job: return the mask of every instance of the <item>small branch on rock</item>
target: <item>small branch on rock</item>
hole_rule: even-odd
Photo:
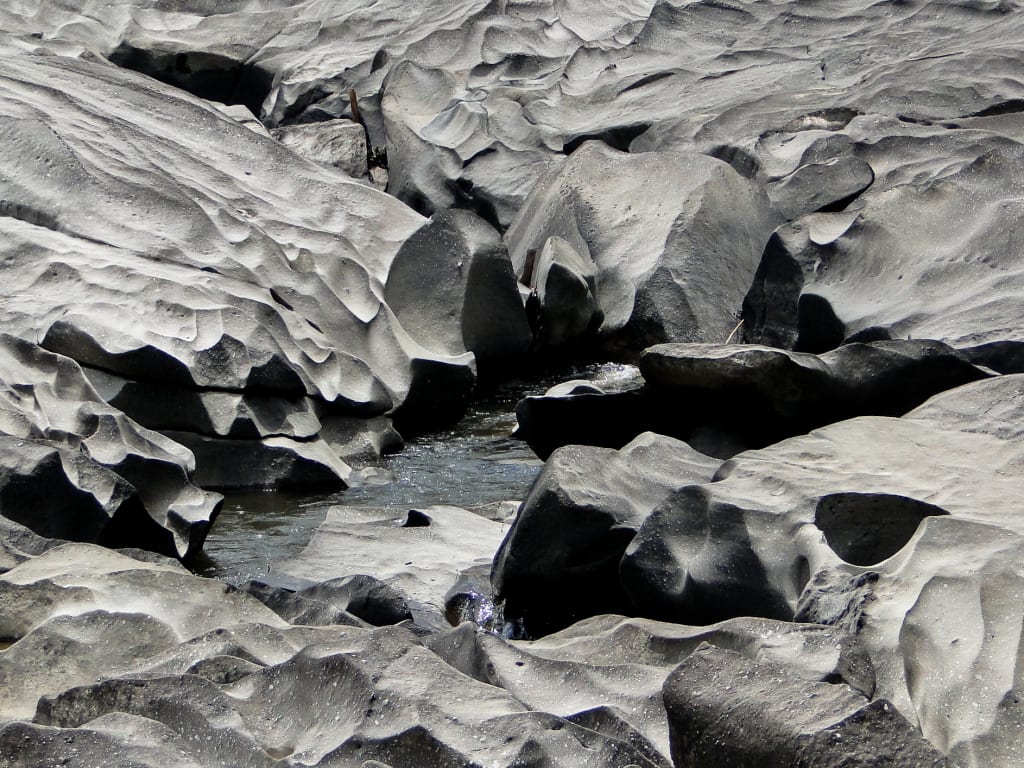
[[[745,321],[741,318],[738,323],[733,329],[726,339],[725,344],[729,344],[740,329]]]

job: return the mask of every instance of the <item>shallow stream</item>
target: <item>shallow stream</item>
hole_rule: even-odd
[[[515,405],[524,396],[542,393],[556,382],[572,378],[588,379],[613,387],[636,377],[635,367],[605,364],[565,372],[539,380],[506,382],[492,394],[474,403],[461,421],[452,429],[421,436],[409,441],[401,452],[384,458],[378,468],[380,474],[357,486],[331,494],[302,494],[279,492],[258,492],[228,496],[205,545],[205,556],[196,564],[197,572],[239,585],[253,578],[288,586],[288,579],[274,575],[272,563],[299,555],[325,517],[328,508],[336,504],[400,511],[442,503],[473,510],[498,502],[523,499],[542,465],[525,443],[511,436],[516,424]]]

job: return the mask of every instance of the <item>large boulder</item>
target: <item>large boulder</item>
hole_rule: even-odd
[[[390,265],[383,293],[384,300],[404,327],[410,328],[424,347],[444,356],[457,357],[471,351],[482,376],[511,369],[530,347],[531,335],[508,254],[497,232],[483,220],[468,211],[450,210],[435,214],[428,223],[405,241]]]
[[[316,471],[258,471],[222,483],[218,469],[206,476],[217,486],[294,484],[345,486],[348,470],[316,436],[318,416],[377,418],[408,401],[404,416],[420,410],[437,420],[459,414],[433,408],[431,400],[442,395],[462,403],[476,380],[471,356],[438,351],[430,334],[404,327],[384,301],[384,284],[400,245],[427,222],[397,201],[333,170],[303,160],[277,142],[245,128],[197,98],[134,73],[82,60],[6,53],[0,89],[4,106],[0,117],[2,184],[3,319],[6,331],[87,365],[101,390],[145,425],[171,433],[195,433],[184,441],[222,466],[250,450],[249,466],[304,463]],[[42,98],[55,82],[67,98]],[[284,449],[273,440],[309,443]],[[153,407],[157,398],[166,399],[167,409]]]
[[[596,268],[596,305],[604,319],[597,331],[605,348],[629,351],[668,341],[725,341],[730,334],[764,246],[777,222],[765,194],[721,161],[691,153],[660,152],[636,154],[622,153],[593,141],[577,149],[564,164],[537,184],[506,236],[517,273],[528,278],[530,254],[542,253],[550,237],[559,237],[576,251],[579,259],[592,261]]]
[[[595,614],[621,611],[628,608],[617,571],[624,552],[649,513],[679,486],[709,481],[720,463],[697,452],[681,441],[647,432],[620,450],[568,445],[556,451],[544,466],[495,556],[491,577],[497,599],[505,599],[505,620],[523,621],[527,633],[537,635],[560,629],[581,618]]]
[[[970,358],[1006,373],[1024,370],[1021,346],[1024,323],[1017,300],[1024,282],[1021,255],[1013,246],[1014,209],[1020,206],[1018,168],[1023,150],[1017,141],[978,131],[895,130],[889,123],[852,123],[844,132],[857,142],[857,154],[882,172],[880,178],[845,211],[810,215],[783,227],[771,239],[744,307],[747,339],[819,353],[848,340],[923,338],[941,340],[965,352]]]

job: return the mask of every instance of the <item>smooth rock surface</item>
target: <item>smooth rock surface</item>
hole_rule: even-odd
[[[537,635],[560,629],[587,615],[617,612],[628,605],[619,583],[619,561],[648,514],[678,487],[709,481],[721,462],[697,452],[681,441],[647,432],[619,450],[570,445],[557,450],[545,464],[495,556],[491,576],[497,599],[504,599],[506,620],[522,620],[528,633]]]
[[[432,630],[444,626],[445,594],[456,582],[461,572],[489,563],[505,531],[505,526],[465,510],[449,506],[428,507],[398,515],[390,511],[337,506],[331,508],[307,547],[295,557],[275,565],[273,569],[313,584],[367,573],[396,590],[407,601],[415,623]]]
[[[513,264],[521,277],[525,274],[528,252],[540,252],[549,238],[557,235],[596,267],[596,304],[604,319],[597,332],[606,348],[631,350],[666,341],[726,341],[764,246],[777,221],[764,193],[721,161],[695,154],[666,152],[631,154],[619,152],[594,141],[575,151],[559,169],[539,181],[506,236]]]

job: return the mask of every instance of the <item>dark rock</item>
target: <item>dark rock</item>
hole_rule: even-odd
[[[284,437],[270,437],[260,440],[237,440],[204,436],[192,433],[167,430],[165,435],[188,448],[196,457],[195,481],[203,487],[224,490],[237,490],[257,488],[280,489],[339,490],[347,487],[351,470],[323,440],[299,441]]]
[[[486,223],[467,211],[448,211],[434,215],[428,223],[403,244],[391,265],[384,289],[385,300],[405,328],[409,328],[419,343],[434,352],[453,357],[473,352],[480,375],[489,376],[500,370],[508,370],[527,351],[531,336],[508,255],[498,234]],[[422,300],[425,292],[431,301]]]
[[[491,578],[497,599],[505,601],[505,620],[523,620],[528,633],[538,635],[562,628],[583,617],[600,613],[622,612],[627,605],[619,580],[619,563],[627,547],[649,513],[678,486],[709,481],[720,463],[695,451],[685,443],[647,432],[620,450],[566,445],[548,459],[494,558]]]
[[[598,327],[604,318],[597,304],[597,267],[588,257],[580,254],[565,239],[555,236],[545,242],[532,268],[529,282],[536,296],[537,308],[535,343],[541,347],[559,347],[575,340]]]
[[[103,401],[75,362],[25,341],[5,335],[0,336],[0,507],[4,516],[28,527],[43,537],[99,542],[117,546],[140,546],[183,558],[199,550],[220,506],[220,496],[199,490],[190,480],[195,459],[184,447],[142,427]]]
[[[332,606],[341,606],[346,611],[373,625],[380,626],[399,623],[414,618],[406,601],[398,591],[379,579],[363,574],[354,575],[333,579],[302,589],[298,594],[305,599],[321,601]]]
[[[753,345],[659,345],[645,350],[638,364],[648,386],[682,400],[695,390],[731,394],[737,401],[756,401],[764,412],[764,436],[761,445],[795,434],[858,415],[902,415],[935,394],[991,375],[945,344],[933,341],[883,341],[847,344],[819,356]]]
[[[868,700],[843,684],[810,683],[793,679],[789,669],[768,661],[752,662],[729,650],[705,647],[694,652],[668,677],[663,690],[669,717],[673,763],[678,768],[704,766],[869,766],[881,764],[914,768],[939,768],[947,764],[944,757],[885,699]]]

